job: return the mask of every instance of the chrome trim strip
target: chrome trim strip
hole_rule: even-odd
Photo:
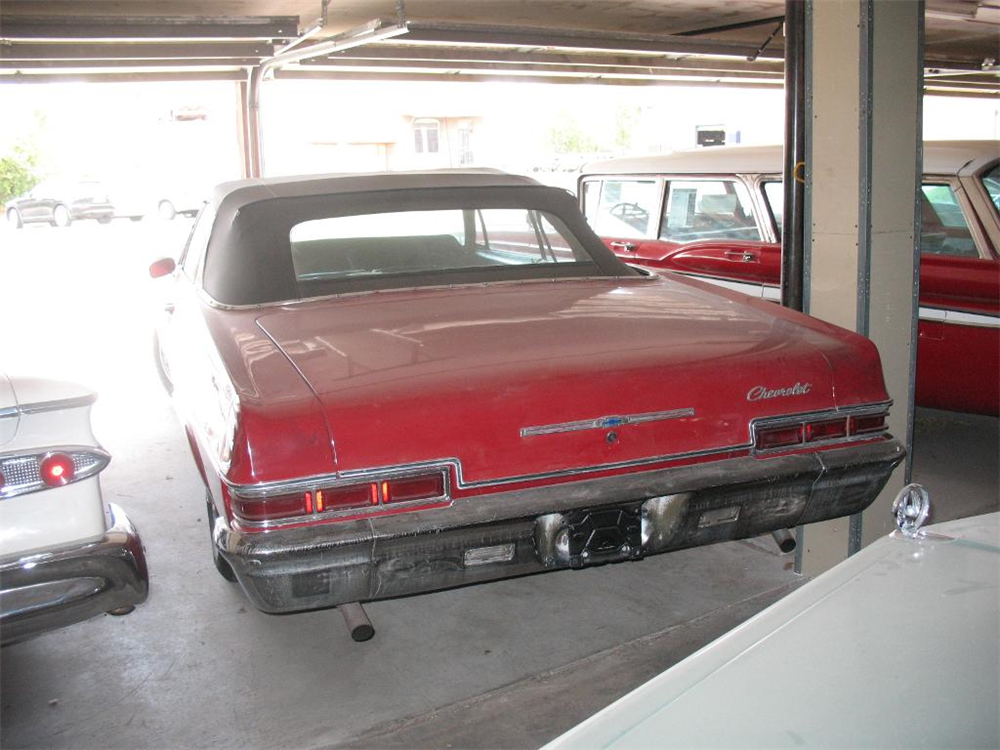
[[[694,416],[695,412],[694,408],[689,407],[670,410],[619,416],[606,416],[595,419],[526,427],[520,429],[521,438],[536,436],[579,431],[595,429],[604,429],[615,428],[630,424],[636,424]]]
[[[753,425],[769,420],[774,421],[785,420],[794,421],[816,416],[833,418],[838,416],[885,411],[892,405],[891,399],[881,402],[834,408],[830,410],[756,418],[750,422],[751,441],[734,445],[604,464],[487,480],[467,481],[464,477],[460,460],[456,458],[445,458],[392,466],[349,470],[291,480],[282,480],[253,484],[239,484],[230,481],[217,470],[220,479],[229,490],[245,496],[259,496],[292,492],[322,483],[332,486],[368,481],[376,477],[393,478],[438,469],[454,469],[455,485],[458,489],[476,489],[582,475],[658,464],[681,460],[700,458],[752,449],[754,442]]]
[[[65,399],[17,405],[0,409],[0,418],[4,418],[19,415],[24,415],[48,412],[89,406],[96,401],[96,394],[84,395]]]
[[[919,306],[919,319],[948,324],[993,328],[1000,328],[1000,316],[970,313],[947,309]]]
[[[279,494],[288,491],[293,491],[317,483],[334,483],[339,480],[349,483],[365,480],[371,481],[376,477],[390,476],[392,472],[412,474],[417,472],[447,467],[454,469],[457,487],[461,489],[475,489],[583,475],[606,471],[631,468],[748,450],[752,447],[752,443],[652,457],[592,466],[575,468],[489,480],[482,480],[469,482],[464,479],[460,459],[449,458],[390,467],[352,470],[325,475],[318,475],[304,479],[245,485],[232,483],[220,475],[221,479],[231,491],[241,494],[252,492]]]

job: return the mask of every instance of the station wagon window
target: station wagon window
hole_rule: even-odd
[[[981,179],[991,201],[996,209],[1000,211],[1000,162],[982,175]]]
[[[591,263],[592,259],[558,218],[545,212],[523,208],[509,209],[454,209],[395,212],[325,218],[302,222],[290,227],[290,243],[294,272],[303,296],[313,296],[307,286],[356,277],[375,277],[531,265]]]
[[[775,224],[776,236],[780,242],[783,224],[784,193],[783,188],[783,182],[779,181],[768,181],[763,183],[763,189],[765,196],[766,202],[770,211]]]
[[[979,256],[965,216],[953,190],[950,185],[929,183],[922,186],[921,193],[921,252],[925,253],[975,258]]]
[[[742,183],[718,180],[700,180],[682,181],[678,180],[669,182],[662,221],[660,226],[659,239],[684,243],[695,241],[719,239],[759,241],[761,237],[756,222],[749,193]]]
[[[606,180],[600,183],[591,181],[585,184],[584,202],[587,219],[596,232],[602,236],[634,238],[643,238],[649,236],[652,221],[656,215],[659,196],[659,186],[656,180]]]

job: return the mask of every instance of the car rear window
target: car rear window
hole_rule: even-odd
[[[604,246],[580,214],[573,196],[566,191],[538,185],[424,186],[453,179],[450,175],[419,174],[291,180],[271,186],[241,185],[218,201],[201,282],[210,298],[227,305],[253,305],[354,293],[417,287],[637,275]],[[391,182],[401,182],[402,188],[334,192],[312,191],[315,185],[339,187]]]
[[[590,262],[589,256],[557,218],[545,212],[528,209],[495,209],[486,208],[389,212],[335,217],[307,221],[291,226],[289,239],[296,278],[306,297],[309,285],[351,277],[415,274],[503,266],[531,265],[536,266]]]

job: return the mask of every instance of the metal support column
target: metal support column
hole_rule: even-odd
[[[809,270],[806,312],[868,336],[879,348],[886,386],[893,403],[889,424],[890,432],[910,444],[916,337],[918,255],[916,201],[920,183],[923,3],[888,0],[809,0],[808,14],[811,21],[809,131],[811,145],[805,199],[809,222],[805,261]],[[892,498],[905,482],[909,461],[894,473],[884,491],[864,514],[808,526],[801,537],[801,571],[811,576],[825,570],[890,530]]]
[[[784,204],[782,231],[781,299],[783,305],[799,311],[803,310],[803,298],[804,280],[803,276],[804,256],[803,218],[806,159],[805,154],[805,88],[806,84],[805,69],[805,0],[786,0],[784,80],[785,92],[785,116],[783,180]]]

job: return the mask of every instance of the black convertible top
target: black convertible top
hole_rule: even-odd
[[[569,191],[545,186],[529,178],[487,169],[463,169],[414,172],[304,176],[243,180],[221,184],[215,189],[211,203],[215,216],[204,264],[203,288],[215,300],[226,305],[252,305],[297,300],[300,294],[291,259],[289,230],[297,224],[319,218],[399,211],[493,208],[524,208],[547,212],[559,218],[594,259],[590,275],[632,275],[636,273],[613,255],[586,223]],[[534,268],[483,269],[465,278],[436,279],[431,275],[416,284],[463,283],[504,278],[534,278],[543,273],[554,274],[552,269]],[[344,293],[398,285],[390,279],[359,279],[344,285]],[[557,275],[580,274],[580,269],[555,269]]]
[[[298,197],[322,194],[332,195],[336,194],[420,188],[451,187],[487,187],[541,185],[529,177],[508,174],[495,169],[479,168],[475,169],[451,169],[393,172],[322,174],[257,178],[226,182],[218,185],[213,191],[212,200],[217,212],[221,213],[222,209],[237,211],[244,205],[272,198]]]

